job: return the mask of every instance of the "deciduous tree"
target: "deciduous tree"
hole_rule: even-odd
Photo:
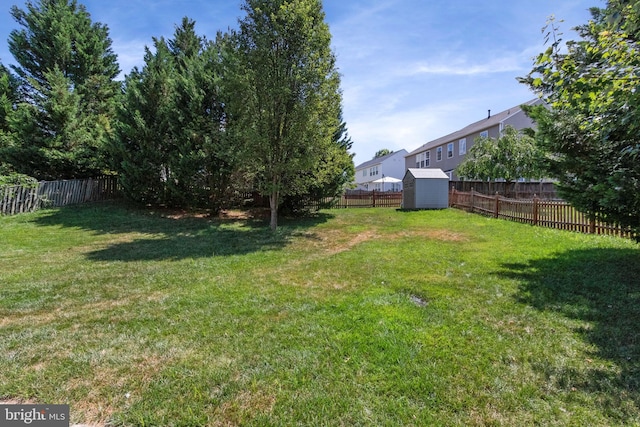
[[[297,194],[284,195],[281,207],[285,213],[294,214],[304,214],[310,211],[310,206],[314,206],[318,209],[330,207],[344,192],[353,181],[355,171],[353,156],[349,151],[352,146],[352,141],[347,132],[346,124],[339,115],[339,120],[341,124],[336,130],[331,143],[314,169],[305,173],[309,183],[305,192]],[[322,200],[330,200],[323,204]]]
[[[382,149],[376,152],[374,156],[374,159],[386,156],[387,155],[393,153],[393,151],[385,148],[386,149]]]
[[[557,24],[551,21],[546,28],[549,48],[538,56],[530,74],[522,80],[552,106],[551,110],[536,108],[530,109],[529,114],[538,123],[538,142],[549,152],[548,163],[550,173],[559,180],[560,195],[594,218],[631,227],[640,240],[640,75],[639,15],[640,5],[639,1],[609,0],[606,9],[592,8],[592,20],[578,28],[580,40],[563,43]]]
[[[481,137],[477,138],[464,159],[456,169],[456,174],[464,178],[486,180],[504,179],[508,184],[520,178],[541,178],[541,165],[542,155],[530,133],[517,130],[508,124],[504,129],[502,134],[497,138]]]
[[[269,196],[271,211],[271,229],[277,229],[278,209],[285,195],[306,194],[315,181],[310,177],[324,160],[328,160],[327,152],[334,148],[333,137],[340,124],[339,120],[341,97],[339,85],[340,81],[330,44],[331,36],[320,0],[245,0],[242,8],[247,14],[240,22],[238,37],[238,49],[242,71],[238,76],[241,90],[237,99],[241,130],[247,147],[245,158],[255,176],[255,183],[262,194]]]

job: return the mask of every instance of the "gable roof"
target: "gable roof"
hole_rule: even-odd
[[[441,169],[433,168],[423,169],[425,168],[416,169],[418,168],[409,168],[405,174],[405,179],[408,174],[411,174],[414,178],[419,179],[425,178],[428,179],[440,178],[449,180],[449,176]]]
[[[405,157],[407,153],[406,149],[402,149],[402,150],[390,153],[384,156],[376,158],[373,159],[365,162],[357,166],[356,166],[355,170],[360,169],[372,166],[378,164],[382,163],[385,160],[394,156],[401,154]]]
[[[537,98],[500,112],[489,117],[471,124],[457,131],[426,143],[414,150],[405,157],[411,156],[426,150],[440,145],[445,143],[454,141],[475,133],[477,133],[490,128],[499,124],[508,118],[522,111],[520,105],[533,105],[541,101]]]

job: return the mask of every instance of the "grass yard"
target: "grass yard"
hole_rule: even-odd
[[[138,210],[116,204],[93,204],[0,218],[0,402],[70,403],[72,423],[121,426],[486,426],[619,426],[640,425],[640,248],[629,240],[556,231],[487,218],[455,210],[402,212],[391,209],[358,209],[323,211],[312,219],[282,221],[278,233],[271,233],[263,220],[235,218],[217,219]]]

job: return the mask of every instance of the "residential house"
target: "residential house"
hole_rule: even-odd
[[[355,179],[356,189],[372,191],[372,190],[381,191],[400,191],[402,188],[402,179],[405,173],[405,157],[408,153],[404,148],[402,150],[388,154],[384,156],[373,159],[356,166],[355,171]],[[398,179],[399,182],[373,182],[384,177]]]
[[[451,180],[458,180],[454,170],[462,161],[473,144],[476,138],[484,136],[497,139],[508,124],[516,129],[532,128],[536,126],[518,105],[511,108],[493,115],[489,111],[487,118],[471,124],[457,131],[429,142],[408,154],[405,158],[405,169],[416,168],[434,168],[441,169],[448,175]],[[542,103],[538,98],[525,103],[525,105],[533,105]]]

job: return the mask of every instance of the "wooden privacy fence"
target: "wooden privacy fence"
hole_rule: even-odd
[[[630,230],[622,228],[617,225],[591,219],[585,214],[578,211],[565,201],[559,200],[546,200],[537,198],[529,199],[509,199],[499,195],[491,196],[485,195],[472,190],[471,192],[461,192],[454,190],[450,193],[449,206],[494,217],[545,227],[585,233],[612,235],[624,237],[632,237]]]
[[[43,207],[55,207],[109,199],[116,197],[118,192],[117,177],[100,177],[100,178],[77,180],[45,181],[38,182],[35,186],[0,186],[0,214],[9,215],[35,211]]]
[[[402,204],[402,192],[391,192],[369,191],[356,190],[354,191],[349,191],[337,198],[327,198],[320,200],[318,204],[321,206],[325,206],[331,204],[331,208],[346,208],[369,207],[392,207],[399,208]]]
[[[450,191],[468,192],[473,191],[484,194],[499,194],[505,197],[520,199],[532,199],[535,197],[542,199],[558,199],[554,182],[514,182],[510,183],[502,182],[472,181],[450,181]]]

